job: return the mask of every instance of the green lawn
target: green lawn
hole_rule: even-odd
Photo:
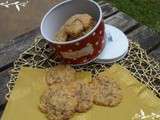
[[[155,30],[160,32],[160,0],[105,0],[111,2],[114,6],[118,8],[119,10],[124,12],[132,17],[143,24],[144,24],[150,27]]]

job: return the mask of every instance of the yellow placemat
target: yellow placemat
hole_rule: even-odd
[[[45,78],[46,70],[40,69],[26,68],[22,68],[20,71],[19,75],[14,88],[7,104],[6,108],[2,117],[2,120],[45,120],[45,117],[42,113],[38,111],[38,106],[40,97],[42,93],[46,88]]]
[[[160,99],[159,99],[147,88],[142,84],[140,83],[132,76],[128,70],[119,65],[113,65],[113,66],[105,71],[106,72],[101,73],[118,82],[122,89],[123,95],[123,99],[120,105],[116,107],[111,108],[107,107],[103,107],[94,105],[93,108],[86,113],[77,114],[71,119],[74,120],[152,120],[153,117],[157,118],[156,120],[160,117]],[[19,74],[18,80],[16,81],[16,85],[12,92],[12,93],[3,116],[1,120],[46,120],[45,115],[43,114],[38,110],[39,98],[42,93],[46,87],[45,81],[44,80],[46,72],[46,70],[29,68],[22,68]],[[81,77],[84,75],[78,75]],[[85,72],[86,76],[89,76],[86,74]]]

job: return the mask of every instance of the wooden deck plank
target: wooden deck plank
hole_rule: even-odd
[[[0,73],[0,106],[1,106],[6,103],[6,101],[5,96],[8,91],[7,86],[6,86],[8,82],[10,79],[9,74],[11,73],[9,73],[11,68],[7,69],[4,71]]]
[[[2,105],[0,107],[0,119],[4,111],[6,104]]]
[[[108,24],[112,25],[118,28],[124,32],[126,32],[130,29],[137,25],[139,23],[124,13],[123,12],[119,12],[114,15],[106,19],[105,18],[105,23]]]
[[[0,119],[3,113],[4,109],[3,108],[0,112]]]
[[[154,31],[146,26],[142,25],[144,26],[142,26],[128,34],[128,38],[132,39],[134,41],[138,42],[141,46],[143,48],[146,50],[148,51],[146,52],[151,52],[160,42],[160,34]]]
[[[0,0],[0,3],[3,2],[7,1],[10,3],[17,1],[23,2],[25,1],[29,1],[29,4],[28,2],[27,7],[25,7],[18,12],[15,6],[8,8],[3,7],[0,5],[0,23],[1,21],[0,30],[0,49],[9,44],[12,43],[13,38],[14,38],[25,33],[34,29],[38,27],[41,22],[42,18],[47,11],[58,3],[65,0]]]
[[[39,34],[40,34],[40,33],[39,29],[35,29],[35,30],[25,34],[21,36],[16,38],[15,41],[15,43],[13,43],[0,50],[0,70],[4,70],[2,69],[6,67],[5,66],[13,62],[19,55],[21,53],[29,47],[32,43],[34,38]]]
[[[153,50],[149,55],[154,58],[155,58],[156,61],[160,62],[160,44],[157,49]]]
[[[117,11],[118,13],[118,9],[114,7],[110,4],[108,3],[104,3],[106,4],[102,4],[101,6],[103,13],[103,17],[104,19],[116,13]]]

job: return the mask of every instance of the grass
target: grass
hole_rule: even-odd
[[[146,25],[155,30],[159,32],[160,32],[160,0],[106,0],[107,2],[111,2],[113,5],[114,6],[118,8],[119,10],[124,12],[135,19],[139,22]]]

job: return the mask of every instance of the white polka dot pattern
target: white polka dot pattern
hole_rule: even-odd
[[[97,42],[94,44],[98,45],[100,43]]]
[[[70,52],[72,52],[72,50],[67,50]]]
[[[94,32],[93,35],[94,37],[96,34],[96,32]]]
[[[78,42],[74,45],[79,46],[81,44]]]
[[[100,31],[99,34],[102,35],[102,31]]]

